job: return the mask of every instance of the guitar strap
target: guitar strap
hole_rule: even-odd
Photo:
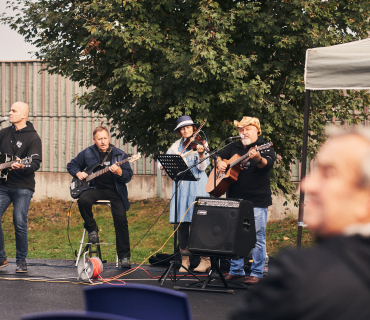
[[[110,145],[107,151],[108,152],[106,156],[104,158],[101,164],[99,165],[103,167],[104,162],[105,162],[113,148],[113,147],[114,146]]]

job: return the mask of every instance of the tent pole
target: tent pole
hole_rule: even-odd
[[[301,173],[301,182],[306,175],[307,159],[308,130],[309,119],[310,99],[310,90],[306,89],[305,96],[305,104],[304,117],[303,140],[302,150]],[[301,188],[300,189],[299,211],[298,220],[298,227],[297,244],[297,248],[300,249],[301,247],[301,242],[303,225],[304,203],[304,199],[305,195]]]

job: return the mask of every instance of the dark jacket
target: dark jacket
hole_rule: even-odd
[[[269,268],[269,275],[261,281],[247,297],[245,304],[245,308],[233,316],[231,320],[266,320],[270,319],[279,320],[301,319],[305,320],[328,319],[345,320],[352,319],[361,320],[370,319],[370,237],[354,236],[340,236],[320,242],[316,247],[304,250],[289,250],[282,253]]]
[[[253,160],[248,160],[244,168],[240,173],[237,181],[230,185],[228,189],[228,197],[242,199],[250,201],[254,204],[255,207],[267,207],[272,204],[270,184],[270,170],[272,169],[275,159],[275,153],[272,147],[260,153],[267,161],[267,165],[263,168],[261,170]],[[260,137],[258,137],[257,141],[244,148],[240,140],[230,145],[217,154],[223,159],[229,160],[233,156],[237,154],[241,156],[246,154],[251,147],[262,145],[268,143],[267,139]]]
[[[100,164],[99,152],[97,147],[95,144],[82,151],[73,159],[67,165],[67,170],[74,178],[78,172],[88,171],[92,169],[96,164]],[[131,180],[133,173],[130,164],[127,162],[120,166],[122,170],[122,175],[120,176],[113,174],[114,178],[116,189],[121,197],[125,207],[126,211],[129,210],[130,205],[128,199],[128,194],[126,184]],[[113,146],[112,153],[112,164],[113,164],[122,160],[128,158],[125,152]],[[95,188],[96,188],[93,180],[90,185]]]
[[[34,191],[35,187],[35,172],[39,169],[42,158],[42,151],[41,140],[36,131],[31,123],[27,121],[27,126],[21,130],[16,130],[14,125],[8,127],[0,130],[0,151],[3,155],[5,153],[12,156],[16,156],[21,159],[32,156],[32,162],[30,166],[23,168],[25,169],[11,170],[8,175],[7,181],[2,184],[8,187],[30,189]]]

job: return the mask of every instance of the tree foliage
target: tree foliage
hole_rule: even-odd
[[[280,188],[287,196],[295,190],[290,181],[290,163],[300,159],[302,143],[304,99],[304,83],[303,78],[305,53],[308,48],[338,44],[368,37],[370,1],[276,0],[272,1],[186,0],[41,0],[9,1],[17,14],[2,18],[3,22],[9,24],[39,49],[36,57],[46,62],[49,73],[58,73],[93,89],[78,98],[80,104],[91,110],[104,114],[119,130],[119,134],[125,141],[137,144],[142,153],[153,154],[166,150],[175,139],[173,132],[176,118],[186,113],[199,122],[208,119],[204,129],[211,147],[215,147],[227,137],[238,134],[232,121],[246,115],[258,117],[262,125],[263,136],[272,141],[280,160],[274,171],[272,186],[275,192]],[[312,158],[318,146],[323,140],[323,126],[334,118],[350,123],[362,121],[366,115],[364,106],[369,105],[369,94],[362,92],[325,91],[313,94],[310,113],[310,138],[309,153]]]

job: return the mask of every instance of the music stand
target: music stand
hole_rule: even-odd
[[[177,212],[178,190],[178,183],[181,181],[197,181],[200,179],[195,177],[189,169],[183,158],[179,155],[167,154],[162,154],[160,155],[156,155],[157,158],[166,172],[175,183],[175,206],[174,229],[175,230],[174,237],[174,257],[175,259],[171,261],[169,266],[159,279],[158,281],[161,282],[160,286],[164,286],[163,285],[166,279],[169,275],[173,268],[173,281],[176,282],[176,267],[181,267],[181,266],[194,276],[196,278],[200,280],[196,275],[176,260],[177,240]]]

